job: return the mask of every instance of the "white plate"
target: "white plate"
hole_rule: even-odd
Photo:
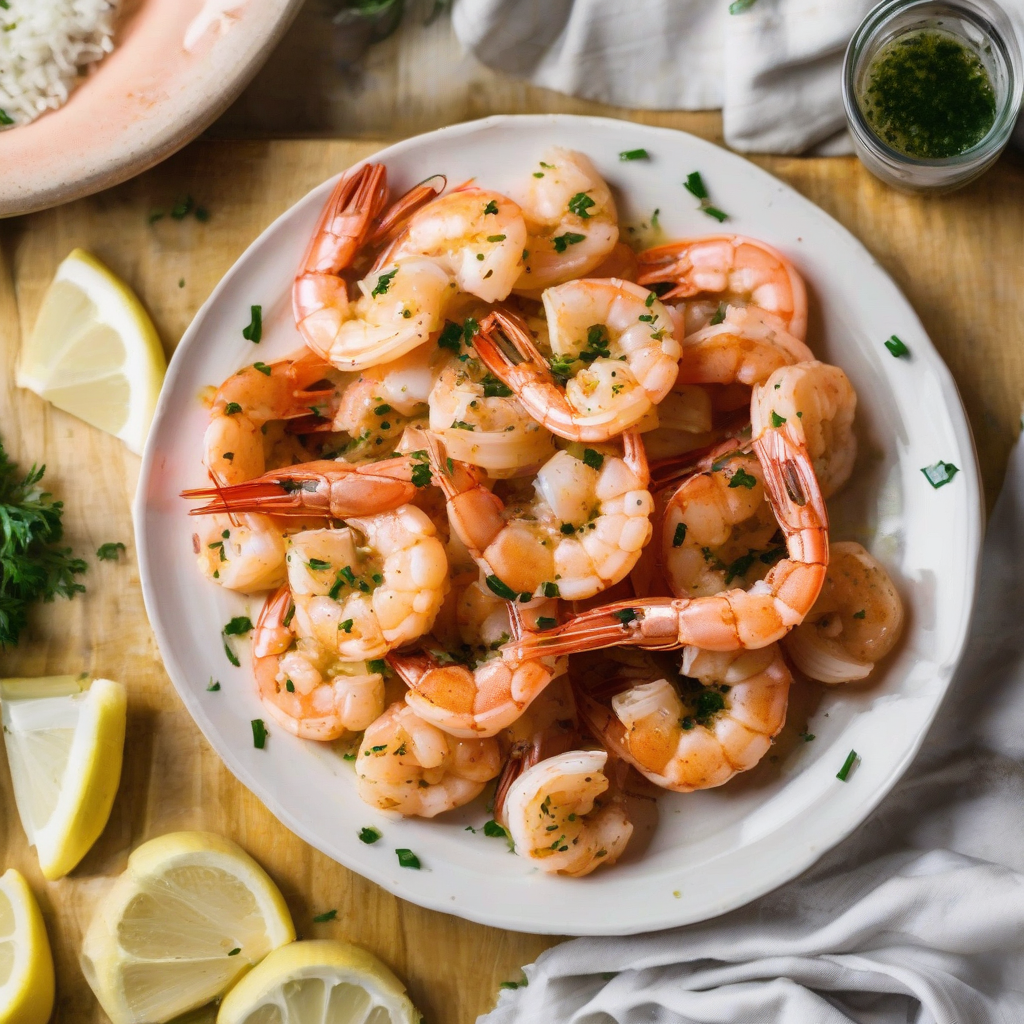
[[[239,260],[199,312],[173,357],[147,447],[135,511],[138,552],[146,604],[168,671],[189,711],[229,767],[289,828],[325,853],[411,902],[507,929],[559,934],[626,934],[703,920],[744,904],[800,873],[861,822],[909,766],[962,655],[973,598],[982,527],[981,492],[971,435],[954,383],[914,312],[888,276],[846,230],[794,191],[738,156],[684,133],[613,120],[556,115],[494,118],[451,127],[397,144],[379,154],[398,193],[434,172],[503,189],[555,144],[585,151],[618,193],[623,224],[645,220],[656,207],[669,238],[711,233],[718,229],[681,185],[688,171],[700,170],[715,202],[731,214],[727,229],[765,239],[789,255],[807,278],[812,300],[810,345],[821,357],[844,367],[859,394],[858,429],[865,452],[853,484],[833,504],[834,537],[862,540],[888,565],[907,602],[906,637],[870,687],[828,690],[807,726],[817,739],[799,744],[751,777],[695,795],[666,794],[659,801],[661,821],[646,849],[581,881],[544,876],[507,852],[503,842],[464,830],[489,818],[482,802],[443,821],[401,820],[371,809],[357,798],[350,765],[326,748],[294,739],[272,724],[266,749],[254,749],[249,720],[263,716],[244,648],[242,669],[231,668],[223,652],[219,629],[234,614],[257,614],[260,602],[234,596],[200,578],[195,566],[182,488],[203,483],[200,442],[207,417],[197,395],[247,362],[281,356],[300,342],[289,312],[291,279],[333,181],[322,184],[269,227]],[[942,459],[961,469],[951,484],[934,491],[920,470]],[[266,330],[258,349],[241,337],[253,303],[263,304]],[[910,346],[911,358],[894,359],[882,344],[894,332]],[[422,860],[422,871],[399,868],[395,848],[411,848]],[[845,784],[835,776],[852,748],[862,759]],[[360,843],[356,833],[371,824],[385,837],[372,847]],[[619,151],[646,147],[650,161],[620,162]],[[207,693],[209,677],[221,680],[221,692]]]

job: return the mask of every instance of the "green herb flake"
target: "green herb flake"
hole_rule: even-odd
[[[787,422],[786,418],[781,416],[773,410],[770,417],[772,428],[778,428]]]
[[[229,957],[238,955],[241,951],[241,947],[236,947],[227,952]]]
[[[254,362],[253,368],[265,376],[270,376],[272,372],[272,368],[263,362]]]
[[[744,12],[750,9],[756,2],[756,0],[732,0],[728,9],[730,15],[736,15]]]
[[[560,597],[560,592],[558,584],[554,582],[545,582],[542,586],[543,593],[546,598],[555,598]]]
[[[684,543],[687,531],[687,525],[685,522],[681,522],[676,525],[673,535],[672,544],[673,548],[678,548]]]
[[[488,820],[483,826],[483,831],[486,837],[508,839],[508,834],[505,828],[493,820]]]
[[[653,306],[654,301],[656,300],[656,296],[653,292],[649,292],[649,293],[645,300],[645,307],[649,309]]]
[[[191,196],[187,196],[183,199],[177,200],[172,207],[170,215],[174,220],[182,220],[193,210],[194,202]]]
[[[729,215],[720,209],[711,205],[706,205],[701,208],[704,213],[716,220],[720,223],[725,221]]]
[[[564,253],[567,249],[569,245],[578,244],[586,239],[586,235],[571,232],[567,232],[559,236],[552,237],[552,243],[556,253]]]
[[[612,613],[614,617],[620,621],[624,626],[637,619],[637,612],[632,608],[618,610]]]
[[[852,617],[856,619],[863,620],[866,618],[866,609],[862,609],[855,613],[854,612]]]
[[[253,719],[251,723],[254,747],[257,749],[264,749],[268,733],[262,719]]]
[[[689,174],[684,186],[687,190],[699,200],[707,200],[709,196],[701,176],[699,172],[696,171]]]
[[[224,644],[224,651],[230,663],[236,667],[240,667],[240,661],[238,657],[225,641]]]
[[[337,917],[337,909],[332,909],[313,916],[312,921],[315,923],[324,923],[334,921]]]
[[[229,402],[225,407],[224,411],[226,415],[234,415],[242,412],[242,408],[241,405],[235,402]]]
[[[909,356],[910,350],[902,340],[894,334],[889,339],[884,342],[885,346],[894,357],[904,357]]]
[[[855,750],[851,750],[843,765],[835,777],[841,781],[847,781],[850,772],[855,763],[859,759]]]
[[[382,834],[376,827],[365,827],[360,830],[358,836],[361,842],[368,845],[372,845],[382,838]]]
[[[642,147],[637,149],[619,152],[619,160],[625,162],[630,161],[650,159],[648,151]]]
[[[409,849],[396,849],[395,852],[398,858],[399,865],[404,868],[421,869],[421,863],[417,856]]]
[[[588,211],[596,205],[595,201],[588,195],[584,192],[579,192],[572,197],[568,203],[568,208],[569,212],[583,219],[590,219],[591,215]]]
[[[586,466],[596,470],[600,470],[604,462],[605,456],[593,449],[584,448],[582,460]]]
[[[953,478],[959,471],[958,467],[951,463],[940,461],[933,465],[922,468],[921,471],[933,488],[937,489],[951,482]]]
[[[756,477],[748,473],[740,467],[734,473],[731,477],[728,484],[729,488],[734,488],[743,487],[747,489],[751,489],[756,485],[757,481]]]
[[[715,326],[723,322],[725,318],[727,310],[727,306],[726,303],[720,303],[716,311],[709,322],[709,326]]]
[[[486,240],[490,243],[499,243],[507,239],[505,234],[499,234],[495,235],[487,236]]]
[[[508,601],[514,601],[517,596],[515,591],[501,580],[498,576],[493,574],[486,576],[485,581],[488,588],[495,594],[501,598]]]
[[[810,733],[805,730],[798,734],[798,738],[805,742],[812,742],[816,738],[814,734]]]
[[[118,561],[120,555],[126,552],[125,544],[118,542],[109,542],[101,545],[96,552],[96,557],[102,561]]]
[[[221,689],[221,685],[219,681],[215,681],[211,677],[207,687],[207,692],[216,692]]]
[[[557,627],[558,623],[556,618],[544,616],[539,616],[536,621],[536,628],[541,631],[546,631]]]
[[[486,205],[483,210],[484,215],[497,215],[499,211],[498,203],[494,200],[490,200]]]
[[[249,325],[242,329],[242,334],[245,339],[257,344],[261,341],[263,329],[262,318],[262,305],[251,305],[251,319]]]
[[[391,283],[398,272],[399,268],[397,267],[391,271],[384,273],[379,276],[374,288],[371,292],[371,298],[387,294]]]
[[[229,636],[242,636],[253,630],[253,625],[249,616],[235,616],[225,626],[223,630],[224,635]]]

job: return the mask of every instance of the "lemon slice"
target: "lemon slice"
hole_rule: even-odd
[[[85,935],[81,960],[85,976],[113,1024],[158,1024],[220,997],[270,951],[295,939],[294,927],[282,895],[262,868],[233,842],[209,833],[180,831],[144,843],[130,856],[127,868],[98,907]]]
[[[17,385],[31,390],[52,404],[121,439],[133,452],[141,453],[149,428],[167,365],[163,350],[152,320],[130,288],[92,255],[77,248],[61,264],[44,298],[34,329],[23,347],[16,373]]]
[[[403,985],[387,966],[368,951],[341,941],[319,940],[295,942],[273,952],[229,993],[222,1003],[216,1024],[418,1024],[420,1015],[408,998]]]
[[[52,956],[42,917],[37,904],[24,878],[13,868],[0,877],[0,1024],[46,1024],[52,1012],[54,1000],[54,969]]]
[[[43,874],[50,881],[64,876],[78,864],[105,828],[119,783],[126,723],[126,694],[122,684],[103,679],[92,681],[66,676],[37,679],[0,679],[0,713],[19,815],[30,843],[35,846]]]

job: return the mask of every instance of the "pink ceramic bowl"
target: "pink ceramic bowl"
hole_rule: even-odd
[[[42,116],[31,124],[0,132],[0,216],[23,214],[55,205],[112,186],[156,164],[197,136],[233,101],[256,72],[288,26],[303,0],[127,0],[125,24],[119,29],[116,48],[73,94],[65,107]]]

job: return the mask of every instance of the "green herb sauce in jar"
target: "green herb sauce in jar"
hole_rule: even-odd
[[[987,69],[978,55],[954,35],[936,29],[918,29],[897,37],[884,46],[873,59],[867,71],[859,98],[861,110],[870,127],[881,140],[900,153],[919,159],[941,159],[956,156],[970,149],[983,139],[995,121],[996,97]]]

